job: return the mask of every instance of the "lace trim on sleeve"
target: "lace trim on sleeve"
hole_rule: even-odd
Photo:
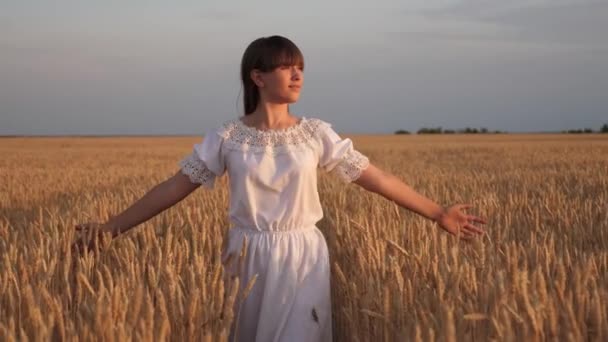
[[[213,189],[216,175],[211,171],[207,168],[203,161],[199,158],[195,151],[181,160],[179,164],[181,168],[181,172],[189,177],[191,182],[201,184],[204,188]]]
[[[342,160],[332,171],[336,173],[343,181],[347,182],[351,182],[359,178],[363,170],[369,166],[369,159],[364,155],[358,151],[353,149],[345,154]]]

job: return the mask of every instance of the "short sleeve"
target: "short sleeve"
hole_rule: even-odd
[[[325,123],[321,128],[320,136],[321,146],[321,151],[319,159],[319,165],[324,171],[333,173],[338,175],[340,179],[346,182],[351,182],[359,178],[363,170],[367,168],[369,164],[369,159],[360,152],[354,149],[353,143],[350,138],[343,139],[334,131],[329,123]]]
[[[191,182],[200,184],[205,187],[211,189],[214,187],[215,179],[225,173],[225,165],[222,150],[223,139],[216,130],[210,130],[205,135],[202,142],[194,145],[192,152],[180,161],[181,172],[189,177]]]

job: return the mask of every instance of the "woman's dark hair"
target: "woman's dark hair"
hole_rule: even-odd
[[[245,116],[253,113],[257,107],[260,97],[259,89],[253,81],[250,74],[253,69],[257,69],[263,72],[269,72],[280,66],[288,66],[297,65],[304,68],[304,59],[302,54],[298,47],[290,40],[281,36],[275,35],[268,37],[262,37],[255,40],[249,44],[244,53],[241,64],[241,76],[244,92],[244,108]]]

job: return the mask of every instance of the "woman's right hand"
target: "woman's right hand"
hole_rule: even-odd
[[[463,211],[464,209],[468,209],[473,206],[469,204],[455,204],[445,209],[444,212],[435,220],[441,228],[453,235],[459,235],[462,239],[467,240],[476,237],[476,236],[485,234],[485,231],[481,228],[472,224],[475,223],[487,224],[486,218],[470,215]]]
[[[110,227],[105,224],[94,222],[89,222],[81,224],[76,224],[75,229],[79,236],[72,244],[72,250],[73,254],[84,254],[85,248],[89,252],[96,252],[101,249],[102,246],[106,245],[115,235]]]

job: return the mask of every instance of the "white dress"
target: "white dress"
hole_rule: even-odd
[[[215,179],[228,171],[230,190],[229,218],[232,224],[222,255],[224,261],[231,254],[238,256],[245,236],[247,237],[247,252],[243,268],[238,270],[236,262],[225,268],[228,274],[239,275],[242,290],[253,275],[258,276],[249,294],[240,306],[238,324],[233,324],[230,335],[231,342],[237,330],[238,341],[332,341],[332,324],[330,290],[330,266],[326,240],[315,224],[324,217],[317,189],[317,168],[334,173],[345,182],[355,181],[369,164],[368,158],[354,149],[351,139],[343,139],[332,129],[330,124],[320,119],[302,117],[298,123],[286,129],[262,130],[247,126],[237,118],[225,121],[220,127],[207,131],[202,142],[194,145],[194,151],[180,162],[181,171],[189,176],[190,180],[210,189],[214,187]]]

